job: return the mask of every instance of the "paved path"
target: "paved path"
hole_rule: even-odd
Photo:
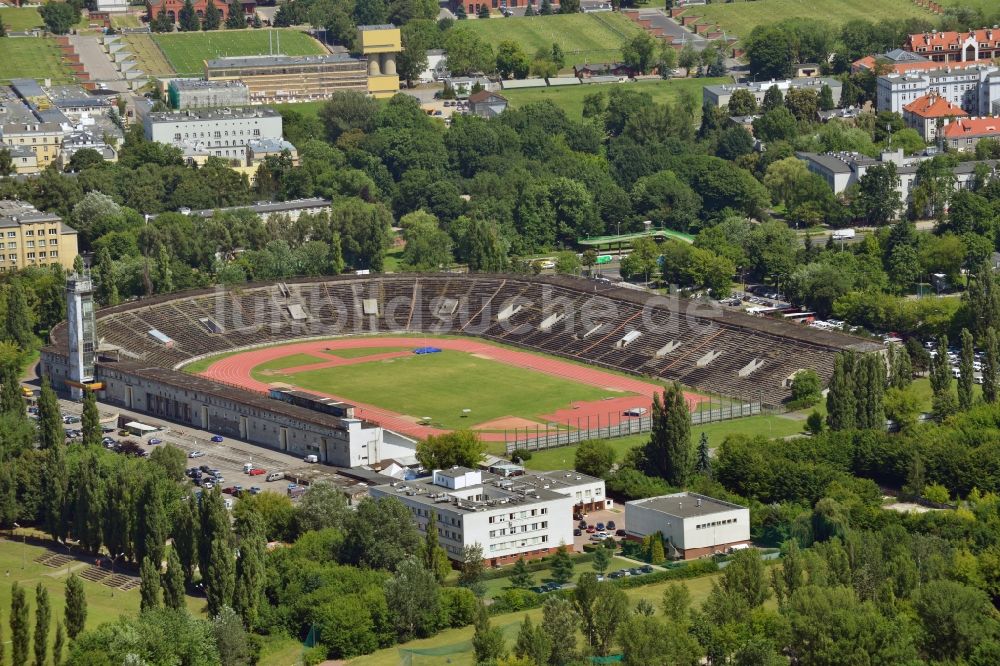
[[[707,39],[688,30],[672,19],[664,11],[657,9],[644,9],[639,12],[640,20],[650,21],[651,27],[663,29],[665,35],[673,38],[675,44],[685,45],[689,43],[698,51],[705,49],[710,43]]]
[[[104,50],[96,36],[88,35],[72,35],[68,37],[92,81],[105,84],[109,89],[123,91],[129,89],[122,74],[118,71],[108,54]]]

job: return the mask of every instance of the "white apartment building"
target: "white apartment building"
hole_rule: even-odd
[[[1000,101],[1000,68],[992,64],[965,68],[944,68],[922,72],[913,72],[905,74],[892,74],[879,77],[876,83],[876,103],[878,111],[890,111],[902,114],[905,106],[926,95],[934,94],[976,116],[990,115],[994,102]]]
[[[431,477],[370,487],[369,493],[374,498],[395,497],[410,509],[419,530],[437,529],[440,543],[452,561],[461,561],[464,547],[480,544],[485,561],[492,567],[510,563],[523,556],[527,559],[542,557],[553,553],[562,543],[572,547],[574,522],[572,517],[576,487],[568,483],[557,489],[545,483],[540,475],[531,475],[532,481],[522,476],[509,478],[494,477],[479,470],[458,467],[434,471]],[[591,478],[582,476],[581,482],[589,485]],[[604,494],[603,481],[600,494]]]
[[[698,494],[685,492],[626,502],[625,507],[625,524],[629,538],[640,539],[660,532],[671,547],[670,551],[672,555],[688,560],[719,552],[726,552],[729,548],[750,544],[750,516],[748,508]]]
[[[146,114],[144,121],[145,136],[149,140],[180,147],[187,155],[215,156],[226,159],[245,161],[249,142],[267,139],[282,141],[282,119],[279,113],[271,109],[259,107],[244,109],[189,110],[178,112],[153,112]]]

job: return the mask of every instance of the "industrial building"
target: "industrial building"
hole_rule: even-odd
[[[77,232],[66,224],[55,214],[39,211],[29,202],[0,199],[0,272],[35,266],[45,266],[57,263],[67,269],[71,269],[78,252]]]
[[[668,555],[681,559],[689,560],[717,553],[724,553],[734,547],[748,546],[750,539],[750,517],[749,508],[698,494],[685,492],[625,502],[625,521],[628,538],[639,539],[660,533],[668,546]]]
[[[251,103],[249,88],[241,81],[209,81],[198,79],[173,79],[167,85],[167,98],[170,107],[178,110],[212,108],[217,107],[237,107],[246,106]]]
[[[367,92],[377,98],[391,97],[399,91],[399,79],[396,69],[396,57],[402,50],[400,29],[392,25],[364,25],[358,27],[358,42],[362,53],[367,59],[368,71]]]

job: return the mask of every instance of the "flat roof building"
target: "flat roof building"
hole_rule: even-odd
[[[430,477],[375,486],[369,490],[372,498],[395,497],[411,510],[418,528],[426,533],[433,512],[440,542],[451,560],[462,561],[464,548],[478,544],[482,547],[484,559],[491,567],[510,563],[521,557],[528,559],[546,556],[563,544],[571,547],[573,542],[573,513],[577,492],[583,498],[588,490],[599,495],[603,503],[604,481],[572,472],[560,471],[506,478],[463,467],[434,471]]]
[[[27,202],[12,200],[0,200],[0,272],[35,266],[59,264],[68,269],[72,269],[74,260],[78,253],[77,232],[63,222],[58,215],[37,210],[34,206]]]
[[[172,79],[167,86],[167,96],[170,107],[178,110],[223,107],[235,107],[246,106],[251,103],[250,92],[246,84],[239,80],[211,81],[199,79]]]
[[[625,502],[625,523],[628,536],[634,539],[640,539],[660,533],[668,544],[672,556],[687,560],[727,551],[732,548],[748,545],[750,541],[750,518],[749,509],[736,504],[693,493],[684,492],[674,494]]]
[[[839,105],[841,95],[842,85],[839,80],[832,78],[802,78],[798,79],[791,79],[741,83],[731,83],[703,86],[703,101],[708,102],[717,107],[728,105],[729,99],[736,90],[747,90],[753,94],[758,104],[762,103],[767,90],[776,86],[784,95],[791,89],[805,89],[814,90],[818,95],[823,85],[829,86],[835,106]]]
[[[145,137],[149,140],[171,145],[182,149],[188,157],[214,156],[233,161],[246,162],[248,145],[252,142],[268,139],[282,142],[282,119],[279,113],[269,108],[253,107],[244,109],[187,110],[179,112],[152,112],[147,114],[144,120]]]
[[[327,99],[335,92],[343,90],[368,91],[368,65],[365,59],[353,57],[343,52],[323,55],[305,56],[288,56],[282,55],[216,58],[205,62],[205,79],[210,82],[240,81],[248,87],[251,103],[283,103]]]
[[[28,123],[9,123],[0,125],[0,144],[8,146],[23,146],[32,149],[36,155],[38,168],[43,169],[59,157],[63,136],[63,129],[58,123],[38,122],[30,122]]]

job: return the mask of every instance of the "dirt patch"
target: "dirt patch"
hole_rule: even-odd
[[[486,360],[496,360],[491,356],[486,354],[480,353],[472,353],[471,356],[481,359]]]
[[[526,418],[510,416],[506,416],[481,423],[473,427],[472,430],[481,430],[496,431],[522,429],[533,429],[538,428],[539,432],[545,432],[557,430],[555,428],[551,428],[547,425]]]

